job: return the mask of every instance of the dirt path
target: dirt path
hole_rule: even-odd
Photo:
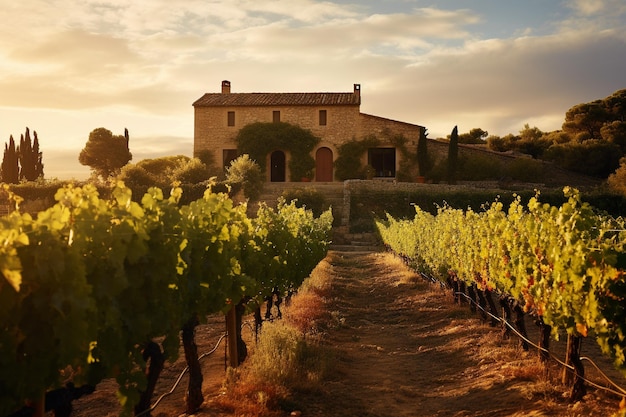
[[[304,417],[321,417],[482,416],[492,417],[501,416],[611,416],[617,409],[619,398],[610,397],[590,387],[584,402],[570,405],[563,394],[567,391],[554,376],[549,376],[538,362],[536,351],[524,352],[515,339],[502,341],[499,329],[483,324],[479,316],[470,312],[468,307],[454,304],[451,296],[436,286],[423,281],[391,255],[382,253],[330,252],[324,263],[332,282],[327,304],[333,322],[323,337],[333,355],[332,370],[321,388],[305,393],[299,393],[295,399]],[[202,361],[206,404],[195,416],[201,417],[221,415],[212,405],[212,399],[219,395],[224,377],[224,350],[222,345],[216,353]],[[85,397],[78,402],[74,416],[116,416],[119,408],[115,406],[114,384],[105,382],[94,394]],[[184,410],[184,394],[187,381],[184,377],[179,387],[159,405],[152,415],[158,417],[180,416]],[[223,317],[198,328],[197,337],[200,353],[209,351],[223,332]],[[168,391],[184,367],[182,356],[176,363],[167,366],[154,398]],[[590,340],[584,347],[591,350],[582,354],[599,357]],[[528,324],[531,340],[538,340],[533,325]],[[253,346],[252,332],[244,330],[249,346]],[[625,386],[624,377],[618,376],[620,385]],[[557,351],[563,348],[554,342],[553,349]],[[589,377],[595,377],[587,365]]]
[[[512,416],[609,416],[615,411],[619,400],[597,398],[592,390],[585,403],[567,404],[562,395],[562,388],[545,376],[537,362],[535,352],[524,352],[515,340],[502,342],[499,331],[485,324],[465,306],[453,305],[451,296],[418,279],[398,262],[390,261],[390,255],[332,252],[328,259],[334,267],[332,290],[333,297],[328,307],[342,318],[343,325],[330,331],[327,336],[329,345],[336,346],[337,359],[335,371],[321,393],[301,398],[303,416]]]

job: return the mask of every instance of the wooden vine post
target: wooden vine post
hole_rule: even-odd
[[[578,336],[568,335],[566,357],[566,364],[570,365],[564,369],[562,382],[567,385],[572,385],[572,389],[570,395],[570,401],[575,402],[582,400],[587,391],[584,382],[584,367],[580,358],[580,350],[582,342],[582,337]],[[573,370],[569,367],[575,368]]]
[[[549,353],[550,345],[550,340],[551,326],[544,323],[542,315],[538,317],[535,323],[540,329],[539,348],[539,355],[541,362],[545,363],[549,361],[550,357],[550,351]]]
[[[198,317],[195,315],[183,326],[182,333],[182,339],[186,361],[189,368],[189,379],[188,388],[186,396],[186,410],[187,414],[195,414],[200,407],[204,400],[202,389],[203,378],[197,352],[197,346],[195,342],[195,328],[199,323]]]
[[[226,318],[227,341],[228,347],[228,362],[229,366],[234,368],[239,366],[238,351],[237,326],[237,321],[236,306],[233,305],[227,313]]]

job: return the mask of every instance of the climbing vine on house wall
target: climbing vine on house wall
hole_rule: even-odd
[[[403,134],[394,134],[388,130],[382,132],[382,140],[373,134],[367,136],[360,140],[354,139],[339,146],[338,149],[338,157],[335,163],[336,178],[342,181],[348,179],[366,179],[371,177],[372,167],[368,165],[363,165],[361,161],[364,154],[371,148],[375,148],[385,144],[389,144],[397,149],[401,156],[399,168],[396,172],[396,179],[400,181],[413,181],[417,175],[417,152],[408,146],[409,141]]]
[[[298,126],[283,122],[275,123],[266,123],[258,122],[247,125],[240,130],[236,138],[237,147],[240,154],[248,154],[265,172],[267,155],[276,150],[288,151],[291,155],[289,166],[292,181],[299,181],[303,178],[312,178],[316,160],[310,155],[315,146],[320,142],[320,138],[316,137],[309,131]]]
[[[338,156],[334,163],[335,165],[335,175],[338,180],[343,181],[349,179],[364,179],[368,178],[368,167],[363,165],[361,162],[362,157],[366,151],[370,148],[378,146],[380,143],[379,139],[374,135],[370,135],[360,140],[353,139],[338,146]]]
[[[396,134],[389,137],[390,143],[397,149],[401,156],[399,166],[396,172],[396,178],[398,181],[407,182],[414,181],[417,176],[419,175],[417,161],[417,149],[411,149],[407,146],[408,140],[403,134]]]

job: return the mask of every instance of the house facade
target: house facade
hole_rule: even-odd
[[[207,93],[194,102],[194,155],[210,152],[215,162],[225,169],[238,155],[235,139],[240,129],[249,124],[259,122],[284,122],[298,126],[309,131],[321,140],[311,155],[316,161],[314,182],[330,182],[335,180],[334,163],[338,155],[338,147],[348,141],[374,135],[380,140],[378,146],[369,149],[362,157],[362,163],[373,167],[374,177],[394,178],[402,161],[402,155],[390,138],[395,135],[403,135],[409,147],[415,147],[424,127],[366,114],[360,112],[361,98],[361,85],[355,84],[352,92],[321,93],[231,93],[230,81],[222,81],[221,93]],[[288,165],[291,156],[287,150],[277,149],[267,155],[267,181],[301,180],[289,178]]]

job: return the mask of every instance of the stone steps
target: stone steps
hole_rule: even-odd
[[[332,242],[329,249],[335,251],[360,252],[380,252],[385,250],[384,245],[379,241],[375,233],[351,233],[347,232],[347,228],[341,227],[337,227],[333,229]]]
[[[283,182],[279,183],[265,183],[258,201],[263,202],[272,207],[276,207],[277,199],[286,191],[292,189],[312,189],[322,194],[326,202],[331,206],[333,215],[335,219],[335,224],[340,224],[344,216],[344,184],[335,182],[326,182],[322,183],[314,182],[300,182],[296,183],[290,182]],[[256,211],[257,203],[252,203],[249,210]]]
[[[290,189],[306,189],[311,188],[323,195],[325,200],[332,208],[333,215],[335,219],[332,235],[332,242],[329,249],[335,251],[366,252],[379,252],[384,250],[384,246],[379,241],[374,233],[349,233],[347,216],[345,216],[344,206],[345,202],[344,191],[344,183],[330,182],[329,183],[305,182],[295,183],[284,182],[280,183],[265,183],[261,194],[258,200],[264,202],[272,207],[276,206],[277,199],[286,191]],[[251,209],[256,211],[256,204],[252,204]]]

